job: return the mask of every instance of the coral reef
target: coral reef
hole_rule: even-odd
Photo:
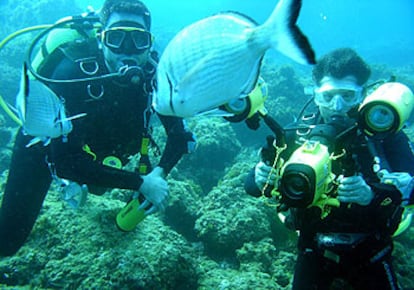
[[[157,217],[148,217],[145,221],[145,226],[141,227],[136,231],[129,233],[123,233],[116,229],[114,222],[115,211],[122,206],[120,202],[115,200],[107,200],[91,196],[86,207],[78,211],[63,207],[59,197],[51,193],[45,203],[43,210],[48,212],[40,216],[27,244],[16,257],[0,260],[0,284],[11,285],[36,285],[46,289],[84,289],[88,288],[113,289],[155,289],[161,285],[168,289],[194,289],[196,283],[195,266],[194,261],[199,251],[178,234],[167,227]],[[38,273],[35,275],[28,275],[28,273]],[[161,244],[160,241],[169,241]]]
[[[207,193],[218,181],[223,175],[225,167],[233,163],[235,158],[240,151],[241,145],[230,124],[223,119],[219,118],[195,118],[195,120],[189,120],[188,125],[197,138],[197,151],[185,157],[177,167],[181,174],[188,176],[193,179],[196,183],[200,185],[204,193]]]

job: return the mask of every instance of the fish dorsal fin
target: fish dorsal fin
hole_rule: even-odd
[[[217,15],[227,15],[236,17],[243,21],[250,27],[254,27],[259,25],[259,24],[256,20],[249,16],[243,13],[237,11],[229,10],[227,11],[223,11],[216,14]]]

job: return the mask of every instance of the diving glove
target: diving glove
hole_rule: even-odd
[[[168,191],[168,184],[164,177],[165,175],[163,169],[160,167],[155,167],[148,175],[142,176],[144,181],[138,191],[143,194],[146,200],[140,205],[140,209],[145,209],[149,204],[153,204],[149,209],[145,211],[147,215],[155,212],[159,210],[163,211],[167,205],[169,192]]]
[[[266,183],[272,186],[273,186],[277,183],[279,178],[276,172],[276,170],[262,161],[260,161],[255,167],[255,182],[258,187],[260,190],[264,187]]]
[[[403,205],[407,205],[414,187],[414,180],[412,176],[408,173],[404,172],[391,172],[391,174],[388,170],[384,169],[378,172],[378,175],[381,181],[381,183],[387,184],[391,184],[393,185],[401,192],[403,201]]]
[[[370,204],[374,196],[374,194],[369,185],[365,181],[362,176],[352,176],[346,177],[340,176],[338,179],[339,183],[338,190],[338,200],[342,202],[349,203],[355,203],[364,206]]]

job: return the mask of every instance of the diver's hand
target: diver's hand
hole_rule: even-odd
[[[151,214],[159,210],[163,211],[167,205],[168,197],[168,184],[165,178],[165,173],[161,167],[155,167],[148,175],[142,176],[143,180],[144,180],[139,190],[145,197],[147,199],[140,205],[140,209],[145,209],[149,204],[153,204],[150,208],[145,211],[147,215]]]
[[[260,161],[255,167],[255,182],[259,189],[261,189],[265,186],[266,182],[270,185],[274,186],[276,183],[278,179],[278,177],[276,173],[276,170],[272,168],[272,167],[266,164],[262,161]]]
[[[385,170],[379,170],[378,175],[379,179],[380,177],[381,183],[387,184],[391,184],[393,185],[401,192],[403,200],[408,200],[414,188],[414,180],[412,176],[408,173],[406,172],[394,172],[390,173],[389,171],[384,169]]]
[[[357,176],[343,177],[339,177],[338,196],[339,201],[349,203],[356,203],[360,205],[365,206],[369,204],[373,200],[374,194],[370,187],[361,176]]]

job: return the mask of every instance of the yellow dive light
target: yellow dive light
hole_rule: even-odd
[[[360,115],[359,123],[366,134],[370,136],[384,136],[385,134],[399,132],[409,118],[414,107],[414,99],[412,91],[406,86],[397,82],[389,82],[383,84],[365,98],[359,109]]]
[[[268,95],[268,88],[266,82],[260,76],[255,87],[249,94],[248,96],[234,100],[224,105],[224,109],[230,113],[235,114],[230,117],[225,117],[225,119],[231,122],[240,122],[250,118],[257,112],[264,109],[264,103]]]
[[[140,202],[138,198],[132,198],[130,202],[117,214],[116,219],[116,224],[119,229],[126,232],[132,231],[145,217],[145,209],[140,209]]]

